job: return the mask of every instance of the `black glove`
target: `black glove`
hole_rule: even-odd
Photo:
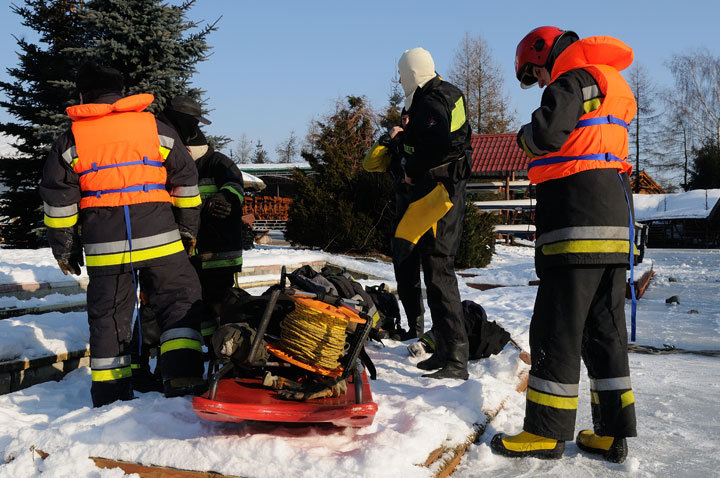
[[[227,199],[224,192],[220,191],[206,201],[204,208],[206,213],[218,219],[224,219],[228,217],[232,209],[232,205]]]
[[[68,273],[76,275],[81,275],[81,268],[84,264],[82,253],[78,255],[72,254],[61,258],[57,260],[58,265],[64,275],[68,275]]]

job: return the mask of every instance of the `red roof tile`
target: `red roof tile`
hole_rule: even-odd
[[[485,173],[493,173],[519,171],[526,171],[528,167],[529,159],[516,143],[516,133],[508,133],[504,134],[492,134],[472,135],[471,144],[473,150],[472,157],[472,175],[481,175]]]

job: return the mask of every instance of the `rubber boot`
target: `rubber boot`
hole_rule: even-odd
[[[561,458],[565,448],[565,442],[547,438],[524,431],[514,436],[509,436],[502,433],[497,434],[491,439],[490,448],[494,453],[509,457],[533,457],[543,459],[557,459]]]
[[[143,346],[142,351],[140,356],[132,355],[132,384],[133,390],[143,393],[154,391],[163,391],[163,385],[162,380],[158,373],[151,372],[149,362],[150,351],[149,347]]]
[[[446,363],[445,357],[441,357],[439,352],[436,352],[429,357],[429,358],[424,360],[417,363],[417,367],[422,370],[427,370],[425,371],[440,369],[444,367]]]
[[[443,368],[446,364],[445,349],[441,341],[435,338],[434,345],[434,352],[428,359],[418,362],[417,367],[423,370],[429,371],[430,370],[435,370]]]
[[[200,377],[179,377],[163,381],[163,385],[165,397],[169,398],[189,395],[193,396],[197,396],[201,395],[207,391],[209,387],[207,381]]]
[[[469,376],[467,369],[467,365],[469,357],[469,342],[453,342],[446,346],[445,355],[445,363],[440,370],[430,374],[424,374],[423,377],[438,379],[443,379],[447,378],[456,379],[467,380]]]
[[[402,334],[401,338],[403,341],[412,339],[419,338],[423,335],[424,331],[424,315],[413,317],[408,317],[408,324],[409,330]]]
[[[615,463],[623,463],[627,456],[628,451],[626,439],[614,437],[596,435],[592,430],[582,430],[577,434],[576,443],[581,450],[591,453],[601,455],[607,461]]]

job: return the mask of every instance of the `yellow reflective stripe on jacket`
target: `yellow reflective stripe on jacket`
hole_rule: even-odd
[[[634,395],[632,390],[629,390],[621,395],[621,400],[622,408],[624,408],[634,403]]]
[[[163,159],[167,159],[168,156],[172,149],[174,145],[174,139],[171,137],[163,135],[158,135],[160,144],[159,149],[161,155]]]
[[[184,247],[181,240],[161,246],[140,250],[132,250],[132,262],[138,262],[162,257],[184,251]],[[126,251],[118,253],[99,255],[87,255],[87,250],[85,260],[88,267],[104,266],[126,264],[131,262],[131,255],[130,251]]]
[[[61,155],[64,161],[73,169],[77,162],[79,158],[77,152],[76,147],[72,146],[64,152]]]
[[[448,193],[443,183],[439,183],[429,194],[411,203],[408,207],[397,227],[395,234],[395,238],[404,239],[416,245],[419,240],[431,227],[434,231],[438,221],[444,217],[453,206]]]
[[[584,113],[588,113],[596,110],[600,108],[601,104],[601,99],[597,98],[587,101],[583,102],[583,107]]]
[[[192,197],[179,197],[171,196],[171,202],[172,206],[180,208],[192,208],[198,206],[202,204],[202,200],[200,195]]]
[[[202,346],[200,342],[196,340],[192,339],[184,338],[178,338],[169,340],[161,344],[161,348],[160,351],[161,355],[168,352],[176,350],[185,349],[196,350],[194,351],[202,352]]]
[[[199,187],[196,184],[191,186],[179,186],[173,187],[170,193],[171,204],[176,207],[185,208],[190,208],[198,206],[202,204]]]
[[[91,377],[92,381],[108,381],[121,379],[128,378],[132,376],[132,371],[131,366],[127,366],[121,368],[105,370],[91,370]]]
[[[623,253],[627,254],[629,251],[629,240],[571,240],[544,245],[540,248],[544,255],[551,255],[573,253]],[[638,253],[637,248],[633,246],[634,254]]]
[[[465,111],[464,102],[462,97],[460,97],[455,104],[451,114],[451,118],[450,131],[451,133],[458,130],[465,124],[466,120],[466,116]]]
[[[548,244],[563,241],[576,240],[618,240],[629,241],[629,231],[628,226],[570,226],[549,231],[541,234],[536,241],[536,248]]]
[[[565,397],[552,395],[540,392],[532,389],[527,389],[526,399],[531,402],[554,408],[563,409],[577,409],[578,397]]]
[[[75,214],[71,216],[65,217],[51,217],[46,214],[44,216],[44,223],[47,227],[52,228],[66,228],[74,226],[77,223],[79,215]]]

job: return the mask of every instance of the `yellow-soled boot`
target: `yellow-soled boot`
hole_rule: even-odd
[[[591,453],[602,455],[608,461],[616,463],[622,463],[625,461],[628,451],[626,439],[613,437],[596,435],[592,430],[583,430],[578,433],[576,440],[576,445],[582,450]]]
[[[524,431],[511,437],[501,433],[496,434],[491,441],[490,446],[493,452],[502,455],[510,457],[534,457],[544,459],[560,459],[565,449],[565,442],[537,435]]]

